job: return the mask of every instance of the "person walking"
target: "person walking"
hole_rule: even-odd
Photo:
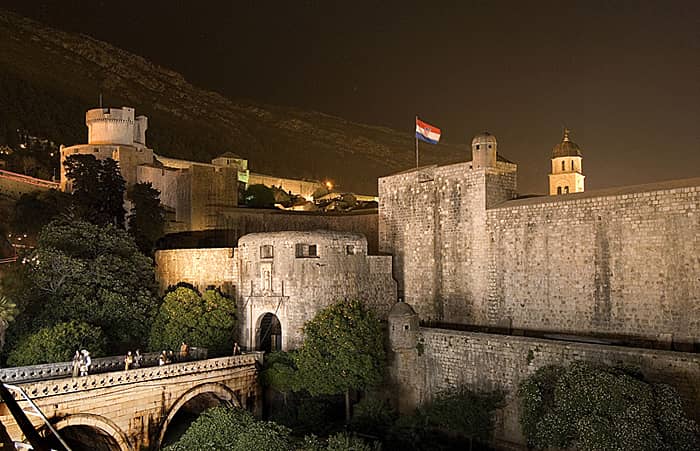
[[[91,359],[88,351],[84,349],[84,350],[81,351],[82,360],[80,366],[80,376],[87,376],[89,372],[91,364]]]
[[[139,349],[137,349],[133,358],[133,368],[136,369],[140,368],[141,364],[142,357],[140,353]]]
[[[160,355],[158,361],[159,366],[161,366],[165,365],[167,361],[167,357],[166,352],[167,351],[163,350]]]
[[[134,363],[134,359],[132,355],[131,351],[128,351],[126,356],[124,360],[125,367],[125,371],[128,371],[133,364]]]
[[[72,360],[72,377],[75,378],[79,376],[81,363],[81,355],[79,351],[80,350],[76,350]]]
[[[237,342],[234,342],[233,350],[233,354],[234,356],[239,355],[241,354],[241,350]]]

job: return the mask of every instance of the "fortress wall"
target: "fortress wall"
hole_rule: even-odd
[[[571,196],[508,202],[502,207],[487,211],[491,247],[491,299],[498,316],[512,322],[512,327],[519,329],[558,331],[573,333],[622,335],[691,344],[700,340],[700,200],[700,187],[687,185],[674,188],[609,196],[586,197],[584,193]]]
[[[235,247],[238,239],[244,235],[251,233],[287,231],[333,230],[331,231],[361,233],[367,238],[369,255],[378,253],[377,236],[377,215],[376,210],[371,210],[345,214],[338,214],[299,212],[265,209],[231,208],[220,211],[208,219],[208,228],[220,231],[226,231],[227,239],[226,245]]]
[[[51,189],[58,189],[59,184],[51,181],[35,178],[20,174],[15,173],[8,171],[0,170],[0,194],[15,199],[19,199],[23,194],[27,194],[36,191],[47,191]]]
[[[202,291],[209,286],[220,287],[224,293],[233,295],[238,275],[235,263],[234,248],[212,248],[210,249],[191,249],[161,250],[155,253],[156,277],[162,293],[170,286],[175,285],[180,282],[185,282],[193,285]]]
[[[489,238],[486,232],[486,205],[512,198],[515,191],[515,165],[499,162],[496,168],[473,170],[470,162],[440,167],[429,166],[379,179],[379,250],[393,255],[394,276],[399,285],[399,295],[413,306],[422,319],[451,322],[484,323],[490,321],[488,303],[488,264]]]
[[[505,390],[507,406],[498,413],[495,435],[498,439],[525,445],[518,421],[520,415],[516,392],[520,382],[541,367],[551,364],[565,364],[578,360],[583,360],[612,365],[623,364],[639,367],[647,380],[671,384],[680,392],[686,412],[696,420],[700,420],[700,412],[697,408],[700,404],[700,355],[684,353],[548,340],[500,335],[421,328],[417,338],[424,347],[420,355],[416,349],[394,354],[391,370],[400,398],[405,401],[410,400],[414,406],[430,399],[439,391],[462,385],[478,391]]]

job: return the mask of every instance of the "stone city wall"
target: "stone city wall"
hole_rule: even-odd
[[[583,334],[620,335],[691,345],[700,339],[700,194],[700,178],[661,184],[659,190],[652,187],[628,187],[624,194],[584,193],[567,196],[526,199],[507,202],[487,212],[490,245],[490,308],[496,316],[516,329],[556,331]]]
[[[162,294],[169,286],[173,286],[180,282],[185,282],[193,285],[200,290],[204,290],[210,286],[221,288],[223,292],[231,295],[235,294],[235,287],[238,276],[233,248],[213,248],[209,249],[188,249],[160,250],[155,253],[156,277]]]
[[[235,247],[239,238],[247,234],[265,232],[325,230],[360,233],[367,238],[369,254],[376,254],[378,250],[377,237],[377,210],[371,210],[352,213],[329,213],[295,212],[267,209],[231,208],[219,213],[208,221],[209,230],[224,231],[225,245]]]
[[[13,199],[19,199],[23,194],[27,194],[36,191],[47,191],[51,189],[58,189],[59,185],[58,183],[11,172],[10,171],[0,170],[0,194],[4,195]]]
[[[478,391],[504,390],[507,394],[506,399],[507,405],[498,413],[495,436],[499,440],[524,446],[525,442],[518,423],[520,414],[516,392],[520,382],[541,367],[551,364],[565,364],[578,360],[582,360],[612,365],[624,364],[639,367],[648,381],[668,383],[680,392],[686,412],[693,418],[700,420],[700,412],[697,408],[700,404],[700,355],[685,353],[549,340],[511,336],[421,328],[418,334],[418,342],[422,344],[421,353],[416,349],[402,351],[392,356],[392,376],[404,411],[429,400],[439,391],[463,385]]]
[[[488,307],[486,303],[488,288],[487,280],[489,243],[486,228],[486,207],[512,198],[515,192],[515,165],[499,162],[496,168],[473,170],[470,161],[442,167],[430,166],[379,179],[379,250],[393,255],[394,276],[398,283],[399,295],[412,305],[423,320],[476,323],[487,321]]]

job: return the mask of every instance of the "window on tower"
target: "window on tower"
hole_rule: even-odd
[[[566,186],[564,188],[564,194],[568,194],[569,192],[569,188],[570,187]]]
[[[557,188],[557,194],[562,194],[562,188],[563,187],[559,186]]]
[[[563,172],[565,169],[565,161],[562,161],[561,164],[561,168]]]
[[[571,160],[571,169],[573,172],[574,168],[574,162],[575,161]]]

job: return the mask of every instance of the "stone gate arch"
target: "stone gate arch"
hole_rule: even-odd
[[[156,449],[160,449],[170,423],[181,408],[189,401],[202,394],[212,394],[221,401],[229,402],[235,406],[241,408],[242,406],[234,391],[222,384],[218,383],[206,383],[192,388],[180,396],[170,408],[167,415],[161,425],[158,437]]]
[[[280,319],[275,313],[269,312],[261,313],[256,322],[255,345],[255,349],[263,352],[279,351],[283,349],[283,337],[282,324]]]
[[[118,447],[119,451],[132,451],[133,449],[126,435],[112,420],[96,414],[81,413],[64,417],[55,422],[52,420],[53,426],[65,441],[66,438],[62,432],[69,428],[87,428],[94,429],[111,439],[112,443]],[[50,439],[54,436],[46,428],[42,428],[42,434],[46,437]]]

